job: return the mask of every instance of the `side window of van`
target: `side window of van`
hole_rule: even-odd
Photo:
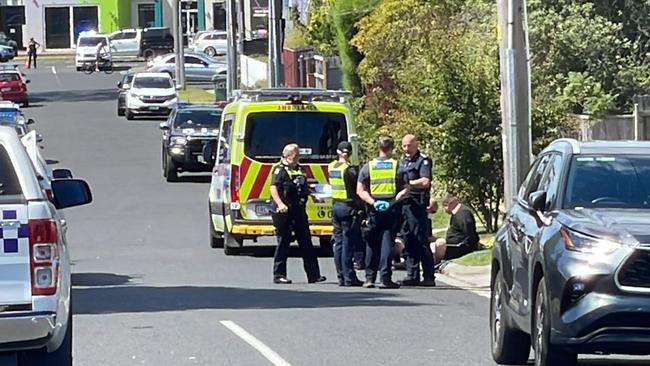
[[[232,130],[235,117],[235,114],[228,114],[224,116],[224,117],[221,129],[220,130],[219,144],[218,145],[217,163],[230,164],[230,146],[232,134]]]

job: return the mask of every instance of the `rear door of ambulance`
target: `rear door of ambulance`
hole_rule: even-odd
[[[328,164],[337,157],[336,149],[340,141],[348,140],[347,110],[344,105],[338,103],[300,104],[290,104],[283,102],[249,104],[244,117],[246,122],[241,125],[242,131],[237,131],[243,138],[243,159],[239,167],[239,190],[238,195],[241,205],[241,215],[244,220],[271,222],[270,209],[271,200],[269,189],[274,165],[280,161],[284,146],[291,143],[297,143],[300,147],[301,158],[300,163],[304,167],[307,177],[311,183],[327,184],[328,176]],[[307,207],[310,223],[327,225],[331,224],[331,200],[316,202],[310,197]]]

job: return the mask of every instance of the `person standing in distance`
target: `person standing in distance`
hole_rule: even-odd
[[[289,284],[293,282],[287,278],[287,263],[293,231],[297,240],[303,260],[304,269],[307,275],[308,283],[324,282],[326,278],[321,276],[318,261],[312,242],[306,209],[306,205],[309,195],[309,189],[303,168],[298,164],[299,158],[299,148],[297,144],[289,144],[283,149],[281,162],[274,167],[270,189],[270,193],[273,201],[271,207],[273,224],[275,226],[278,244],[276,248],[274,260],[274,284]]]
[[[403,137],[402,142],[403,157],[400,161],[400,169],[407,174],[410,190],[403,204],[403,228],[406,262],[406,277],[400,283],[404,286],[435,286],[433,255],[430,251],[428,239],[428,221],[427,206],[429,205],[432,174],[432,162],[430,158],[419,151],[416,136],[408,134]],[[420,263],[422,263],[423,275],[423,281],[420,281]]]
[[[368,288],[374,287],[378,271],[380,276],[379,288],[399,288],[399,285],[393,282],[391,264],[393,243],[400,225],[401,209],[399,202],[407,195],[409,188],[407,177],[399,170],[399,162],[391,158],[394,146],[394,140],[388,136],[380,136],[379,141],[379,156],[368,163],[361,169],[357,185],[357,195],[370,206],[368,221],[368,236],[366,260],[366,280],[363,287]]]
[[[358,243],[362,240],[357,218],[358,213],[363,207],[356,193],[356,185],[358,178],[358,167],[351,165],[350,158],[352,151],[352,146],[350,142],[344,141],[339,144],[337,148],[338,159],[329,164],[328,171],[329,181],[332,191],[333,204],[332,209],[333,240],[334,260],[340,286],[355,287],[364,284],[357,278],[353,263],[353,257]]]
[[[37,50],[40,46],[40,44],[35,41],[34,38],[30,38],[27,48],[28,48],[28,62],[27,69],[31,68],[32,62],[33,61],[34,68],[36,69],[37,67]]]

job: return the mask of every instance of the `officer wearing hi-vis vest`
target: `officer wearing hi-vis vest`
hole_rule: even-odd
[[[329,181],[332,191],[333,204],[332,209],[333,241],[334,260],[338,278],[339,285],[348,287],[359,286],[363,284],[357,277],[353,265],[353,258],[355,249],[362,240],[357,218],[359,212],[363,207],[356,193],[356,186],[358,178],[358,167],[351,165],[350,158],[352,151],[352,146],[350,142],[344,141],[339,144],[337,149],[338,159],[329,164],[328,171]]]
[[[406,269],[407,273],[405,278],[400,283],[404,286],[426,286],[431,287],[435,286],[433,255],[428,244],[428,221],[427,206],[429,205],[432,174],[432,162],[430,158],[419,151],[416,136],[407,133],[402,140],[402,150],[404,154],[400,162],[400,168],[408,176],[410,191],[403,203],[403,223],[402,234],[405,244]],[[422,265],[423,281],[420,281],[420,262]]]
[[[327,279],[321,275],[316,254],[312,243],[306,210],[306,205],[309,195],[309,189],[303,168],[298,164],[299,156],[299,147],[295,144],[289,144],[283,149],[281,162],[273,168],[270,191],[273,202],[271,206],[273,224],[275,226],[278,244],[276,248],[274,260],[274,283],[281,284],[289,284],[293,282],[287,278],[287,261],[291,242],[293,238],[292,231],[294,232],[302,255],[305,272],[309,283],[323,282]]]
[[[379,141],[379,156],[368,163],[361,169],[357,185],[357,195],[369,205],[367,254],[366,252],[366,280],[362,287],[369,288],[374,287],[378,271],[380,278],[379,288],[399,288],[399,284],[393,283],[391,266],[392,254],[392,247],[400,224],[401,210],[399,202],[408,194],[409,188],[407,178],[399,168],[398,162],[390,157],[393,151],[394,145],[393,139],[388,136],[380,136]]]

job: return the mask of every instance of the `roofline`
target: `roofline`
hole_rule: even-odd
[[[580,154],[581,151],[579,142],[575,139],[567,138],[560,138],[562,139],[557,139],[552,142],[549,146],[550,147],[557,143],[566,143],[570,145],[573,154]]]

